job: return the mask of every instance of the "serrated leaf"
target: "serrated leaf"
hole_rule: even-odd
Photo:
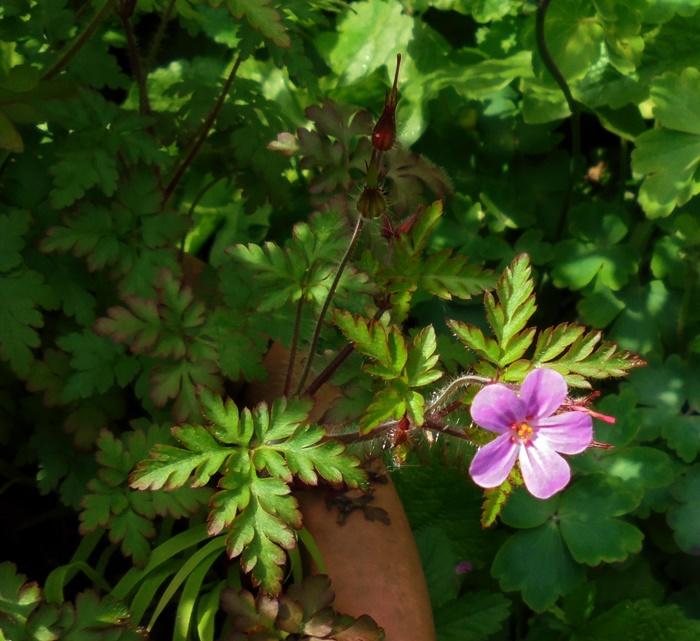
[[[406,373],[408,385],[412,387],[418,387],[427,385],[437,380],[442,376],[442,372],[436,368],[439,358],[437,351],[437,341],[434,329],[431,324],[416,334],[410,346],[406,366]]]
[[[40,339],[36,329],[43,327],[43,316],[37,308],[50,302],[50,294],[41,275],[36,272],[23,268],[6,274],[0,274],[0,300],[4,301],[0,308],[0,358],[9,362],[10,366],[21,376],[28,376],[33,358],[32,350],[40,345]]]
[[[288,484],[295,475],[307,483],[316,484],[319,476],[336,485],[343,483],[355,488],[366,480],[357,459],[347,454],[343,445],[325,440],[323,428],[305,424],[312,406],[309,401],[278,399],[269,407],[264,402],[252,410],[239,410],[231,399],[223,400],[208,390],[201,390],[200,400],[207,425],[184,425],[173,428],[173,435],[180,445],[157,444],[151,451],[150,458],[140,463],[131,475],[131,486],[138,489],[178,488],[188,485],[196,487],[209,483],[213,475],[219,475],[218,490],[212,498],[208,522],[209,534],[214,535],[226,530],[226,543],[230,557],[240,556],[243,567],[267,592],[276,593],[280,590],[285,551],[294,546],[296,539],[293,531],[301,526],[301,516]]]
[[[21,251],[25,246],[24,236],[29,227],[30,217],[28,213],[23,211],[16,210],[6,214],[0,215],[0,272],[7,271],[18,266],[22,260]]]
[[[226,5],[233,16],[239,19],[243,16],[253,28],[280,47],[291,47],[291,41],[283,22],[281,13],[270,0],[226,0]]]
[[[434,295],[446,300],[450,300],[454,297],[465,300],[492,287],[494,283],[492,273],[476,265],[468,264],[466,256],[460,255],[454,255],[447,249],[427,257],[420,267],[419,286]]]
[[[407,362],[408,354],[405,342],[399,331],[396,327],[385,328],[379,321],[369,321],[361,317],[353,315],[347,312],[338,312],[335,317],[335,322],[345,337],[353,343],[358,351],[377,362],[366,366],[367,371],[372,375],[389,380],[398,378]]]

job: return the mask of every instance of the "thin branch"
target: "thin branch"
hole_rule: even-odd
[[[150,115],[151,111],[146,80],[133,28],[130,17],[122,15],[121,18],[127,40],[127,47],[128,55],[133,74],[137,84],[139,95],[139,111],[141,115]]]
[[[222,108],[243,58],[238,54],[217,100],[202,126],[184,159],[178,165],[171,179],[165,189],[161,205],[163,210],[187,170],[194,160],[201,148],[216,120]]]
[[[354,350],[354,344],[349,342],[309,385],[304,392],[304,395],[313,396],[323,384],[327,382],[344,361],[351,355]],[[375,313],[372,320],[377,321],[381,316],[389,307],[387,304],[381,304]]]
[[[179,255],[179,261],[181,262],[183,257],[186,239],[190,228],[193,222],[194,211],[202,199],[212,187],[226,177],[224,176],[220,176],[215,178],[214,178],[205,184],[196,195],[191,204],[186,215],[189,224],[182,237],[180,242]]]
[[[351,238],[344,254],[340,262],[332,283],[325,299],[315,326],[304,369],[296,390],[295,395],[299,395],[310,372],[325,316],[332,300],[340,280],[363,227],[363,217],[359,214]]]
[[[55,62],[46,70],[42,76],[42,80],[49,80],[58,74],[71,60],[90,38],[104,19],[108,16],[116,4],[116,0],[107,0],[102,7],[56,62]]]
[[[147,74],[152,67],[163,39],[168,22],[170,21],[176,0],[170,0],[164,11],[156,31],[154,35],[147,55],[144,64],[145,73]]]
[[[288,397],[290,389],[295,366],[297,352],[300,333],[301,324],[304,302],[304,289],[302,286],[302,292],[298,302],[296,308],[289,362],[288,362],[283,395]]]
[[[537,48],[543,63],[558,85],[564,96],[571,113],[571,132],[572,140],[569,183],[568,190],[562,209],[557,236],[561,236],[567,213],[571,204],[576,177],[577,166],[581,153],[581,105],[574,97],[564,76],[554,60],[547,46],[545,34],[545,19],[551,0],[539,0],[536,15],[535,31]]]

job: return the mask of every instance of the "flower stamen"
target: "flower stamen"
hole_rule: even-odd
[[[528,445],[531,441],[535,430],[526,422],[521,422],[517,423],[512,423],[511,429],[514,433],[511,439],[514,443],[519,441],[523,444]]]

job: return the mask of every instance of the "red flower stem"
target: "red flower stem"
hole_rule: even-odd
[[[286,374],[283,394],[285,397],[289,395],[295,365],[298,346],[305,294],[304,287],[302,287],[302,291],[297,304],[293,329],[293,333],[290,351],[290,355]]]
[[[116,0],[107,0],[102,7],[56,62],[55,62],[46,70],[42,76],[42,80],[50,80],[69,64],[72,59],[90,38],[105,18],[107,17],[114,7]]]
[[[216,120],[222,108],[243,58],[239,53],[235,60],[232,68],[224,84],[220,94],[190,147],[190,148],[184,159],[180,162],[173,176],[164,190],[163,198],[161,204],[161,209],[164,209],[177,186],[187,170],[194,160],[201,148]]]
[[[304,392],[304,395],[313,396],[323,384],[327,382],[344,361],[351,355],[354,350],[354,343],[348,343],[309,385]],[[378,320],[381,316],[389,307],[387,304],[381,304],[373,317],[373,321]]]
[[[150,115],[151,111],[145,74],[144,73],[133,28],[130,17],[122,15],[121,19],[127,39],[127,47],[128,55],[134,78],[137,84],[139,95],[139,111],[141,115]],[[152,130],[148,133],[154,134]]]
[[[296,389],[295,396],[299,395],[309,375],[317,347],[324,319],[346,266],[353,250],[360,236],[364,219],[359,214],[351,238],[344,254],[339,264],[327,295],[325,299],[315,326],[304,369]]]

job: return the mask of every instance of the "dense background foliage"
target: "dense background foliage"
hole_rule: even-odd
[[[700,3],[697,0],[4,0],[0,6],[0,639],[137,639],[133,623],[153,627],[153,637],[204,640],[220,633],[219,596],[229,617],[226,638],[245,638],[244,611],[254,625],[275,627],[241,586],[238,565],[222,563],[222,551],[243,556],[243,587],[277,593],[286,576],[285,550],[300,536],[314,550],[289,492],[291,479],[364,482],[356,461],[336,442],[324,439],[332,424],[368,431],[405,415],[420,429],[433,391],[463,370],[519,382],[534,364],[548,363],[566,375],[571,386],[624,374],[640,355],[648,363],[622,381],[593,383],[604,392],[597,408],[617,417],[617,424],[596,424],[596,438],[614,449],[593,448],[572,460],[576,481],[547,502],[517,490],[484,496],[464,471],[482,434],[470,426],[463,404],[450,414],[450,428],[431,448],[422,430],[407,436],[384,432],[358,455],[385,451],[423,557],[440,641],[473,639],[694,640],[700,637]],[[403,53],[397,120],[399,145],[384,155],[386,178],[375,207],[389,212],[368,223],[329,310],[310,382],[351,339],[359,347],[334,373],[325,406],[301,400],[254,406],[292,392],[300,373],[284,380],[289,351],[298,343],[300,361],[344,251],[363,187],[373,121],[381,111],[399,52]],[[300,635],[330,601],[326,584],[298,585],[280,599],[289,614],[266,639]],[[496,275],[512,264],[494,300],[506,311],[500,324],[489,319],[497,344],[471,327],[487,328],[481,291],[495,287]],[[370,622],[334,618],[317,637],[343,639],[344,628],[374,640]],[[524,356],[535,336],[525,325],[544,328],[578,320],[620,346],[597,343],[600,336],[574,326],[563,326]],[[177,600],[177,618],[159,618]],[[295,581],[302,561],[289,553]]]

